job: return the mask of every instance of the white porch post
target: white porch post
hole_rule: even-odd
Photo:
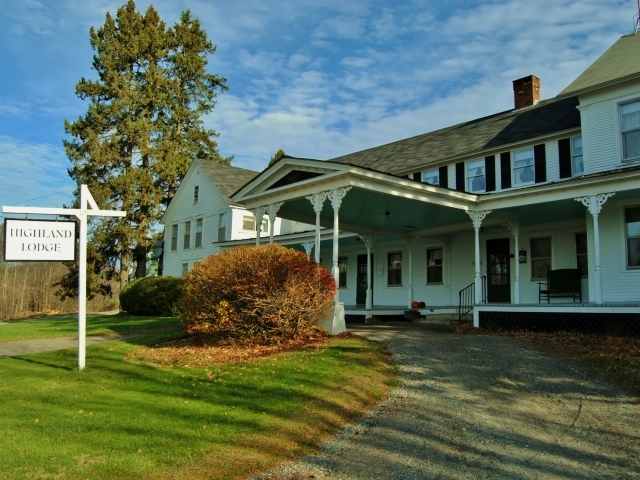
[[[480,265],[480,245],[479,234],[482,222],[487,215],[491,213],[491,209],[486,211],[467,211],[473,223],[475,234],[475,303],[479,305],[482,301],[482,287]]]
[[[514,249],[515,251],[514,256],[515,260],[514,271],[515,276],[514,289],[514,304],[520,304],[520,284],[519,249],[519,224],[516,222],[508,221],[502,224],[513,234],[514,240]]]
[[[616,193],[603,193],[605,194],[590,195],[592,196],[575,198],[575,200],[580,202],[586,207],[587,207],[593,218],[594,255],[595,271],[595,277],[594,281],[595,287],[595,298],[596,304],[603,304],[602,293],[601,268],[600,243],[599,226],[598,217],[605,202]]]
[[[267,207],[259,207],[252,210],[252,212],[255,218],[256,224],[256,246],[260,246],[261,234],[261,228],[262,220],[266,211]]]
[[[408,271],[409,275],[408,286],[408,308],[411,309],[411,305],[413,300],[413,286],[412,255],[412,251],[413,247],[420,237],[416,236],[408,236],[404,238],[408,251]]]
[[[371,253],[371,249],[375,240],[379,236],[372,234],[368,234],[364,235],[360,235],[364,242],[367,250],[367,278],[366,301],[365,308],[370,311],[373,308],[372,301],[372,276]]]
[[[307,257],[308,260],[310,260],[310,255],[313,248],[315,244],[314,242],[304,242],[306,243],[302,243],[302,245],[305,250]]]
[[[273,245],[274,230],[276,215],[279,209],[283,204],[285,202],[277,202],[279,203],[272,204],[268,206],[269,212],[270,230],[269,243]]]
[[[315,246],[315,260],[318,264],[320,261],[320,214],[321,214],[324,202],[327,196],[327,192],[322,192],[305,197],[312,203],[316,216]]]
[[[337,286],[339,283],[339,268],[338,264],[339,252],[339,210],[343,199],[351,188],[352,187],[344,187],[327,192],[327,196],[331,202],[334,212],[333,239],[333,273]],[[339,288],[335,296],[335,303],[339,303]]]

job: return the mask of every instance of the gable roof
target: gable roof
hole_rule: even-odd
[[[212,161],[195,160],[230,205],[237,205],[231,198],[232,194],[255,177],[259,172],[232,166]]]
[[[640,77],[640,64],[637,60],[640,49],[640,34],[630,34],[622,37],[603,54],[576,79],[557,96],[561,97],[583,93],[606,86],[618,83],[634,78]]]
[[[580,117],[577,96],[563,99],[555,98],[539,102],[536,106],[506,111],[391,143],[331,159],[334,162],[374,169],[385,173],[398,174],[409,173],[412,168],[416,170],[424,166],[441,164],[461,156],[484,152],[502,146],[580,127]]]

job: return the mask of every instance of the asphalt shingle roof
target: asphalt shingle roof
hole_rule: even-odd
[[[259,172],[227,165],[212,161],[196,160],[206,174],[216,186],[220,192],[227,200],[230,204],[235,205],[235,201],[234,203],[230,196],[254,178]]]
[[[576,79],[566,88],[559,95],[559,97],[581,93],[591,90],[599,86],[620,81],[636,77],[640,75],[640,64],[637,60],[640,53],[640,34],[630,34],[622,37],[603,54]]]
[[[580,115],[577,109],[579,99],[575,96],[561,99],[556,98],[542,101],[535,106],[503,112],[391,143],[331,159],[330,161],[374,169],[382,172],[394,174],[408,173],[413,169],[417,170],[430,165],[440,164],[453,159],[489,150],[513,143],[580,127]]]

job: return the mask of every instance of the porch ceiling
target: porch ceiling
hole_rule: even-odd
[[[526,205],[522,206],[503,209],[492,212],[487,218],[494,216],[510,218],[514,219],[522,226],[526,226],[574,220],[585,220],[587,211],[583,204],[572,199],[565,199],[551,202]]]
[[[340,229],[355,231],[359,233],[374,232],[408,235],[412,232],[427,228],[451,226],[465,222],[471,226],[471,220],[464,210],[437,205],[420,201],[373,191],[354,188],[344,197],[339,213]],[[277,213],[280,217],[311,224],[315,224],[315,213],[309,200],[302,198],[285,202]],[[331,203],[328,199],[324,203],[321,215],[321,226],[332,229],[334,214]],[[388,217],[385,212],[389,213]]]

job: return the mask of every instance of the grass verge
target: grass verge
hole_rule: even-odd
[[[87,369],[82,372],[76,370],[76,350],[68,350],[1,359],[0,398],[4,409],[0,422],[0,479],[54,478],[185,479],[209,478],[232,479],[268,469],[281,461],[314,451],[319,442],[384,398],[396,374],[383,347],[359,338],[334,338],[308,347],[223,365],[162,367],[145,361],[136,351],[177,336],[165,331],[87,348]]]
[[[464,325],[458,328],[458,333],[476,333],[508,335],[529,342],[551,348],[581,364],[603,379],[626,390],[640,402],[640,338],[624,337],[577,333],[573,332],[555,332],[551,333],[539,332],[515,331],[493,332],[481,329],[474,329]]]
[[[78,328],[77,316],[70,317],[65,315],[48,317],[33,318],[0,322],[0,343],[34,339],[66,337],[77,336]],[[86,320],[87,335],[123,335],[136,333],[155,332],[162,330],[181,330],[179,319],[174,317],[142,317],[122,313],[115,315],[95,316],[88,316]]]

